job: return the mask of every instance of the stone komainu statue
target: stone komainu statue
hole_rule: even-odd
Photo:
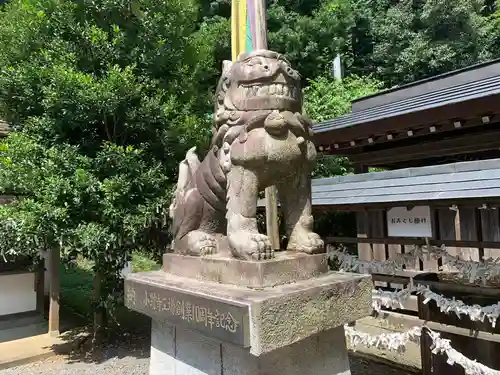
[[[279,199],[284,216],[288,238],[288,249],[312,254],[324,251],[324,244],[318,235],[312,232],[313,220],[311,209],[311,185],[310,174],[316,158],[311,122],[302,114],[302,100],[299,75],[282,55],[268,50],[257,50],[240,56],[234,63],[225,62],[222,76],[217,87],[212,144],[211,149],[203,161],[199,161],[194,148],[189,150],[184,161],[180,164],[177,189],[170,210],[174,240],[173,247],[174,252],[189,255],[206,255],[230,251],[234,257],[241,259],[267,259],[273,256],[269,239],[258,232],[256,217],[258,193],[271,185],[277,186]]]

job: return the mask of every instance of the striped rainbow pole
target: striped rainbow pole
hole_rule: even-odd
[[[267,49],[267,29],[265,0],[232,0],[232,60],[235,61],[241,53],[251,51],[257,49]],[[278,225],[277,202],[277,192],[276,187],[272,186],[267,188],[265,192],[266,208],[266,220],[267,234],[274,250],[279,250],[280,246]]]
[[[257,49],[267,49],[267,29],[265,7],[265,0],[232,0],[232,61],[236,60],[241,53],[251,51]]]

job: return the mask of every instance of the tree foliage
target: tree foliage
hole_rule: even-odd
[[[165,233],[168,224],[166,220],[171,188],[176,179],[177,165],[192,144],[205,145],[210,127],[207,116],[211,106],[211,82],[216,74],[214,52],[219,43],[213,32],[225,22],[211,22],[198,28],[198,4],[193,0],[148,0],[133,2],[125,0],[12,0],[0,14],[0,115],[17,129],[4,141],[0,150],[0,192],[18,197],[14,203],[1,209],[2,227],[12,229],[0,243],[0,252],[7,254],[59,247],[67,258],[79,254],[94,261],[94,271],[103,278],[98,306],[106,306],[117,285],[117,278],[132,250],[138,247],[158,248],[163,251],[168,242]]]
[[[306,79],[313,79],[328,72],[336,55],[341,54],[346,74],[362,76],[373,74],[388,87],[399,85],[484,61],[500,56],[498,18],[500,6],[497,0],[341,0],[269,0],[268,5],[269,13],[268,22],[270,47],[286,54]],[[206,17],[229,17],[229,0],[205,1],[211,10]]]
[[[378,77],[391,86],[414,81],[491,59],[494,55],[491,46],[492,39],[499,30],[493,30],[487,16],[483,13],[486,3],[482,0],[424,0],[420,1],[404,0],[396,2],[384,1],[356,0],[359,12],[355,29],[359,32],[358,25],[365,25],[363,44],[372,46],[365,51],[364,62],[370,72],[376,73]],[[354,71],[362,68],[354,62]]]
[[[304,90],[304,108],[309,117],[315,122],[320,122],[341,116],[351,111],[351,102],[362,97],[373,94],[382,89],[384,83],[369,76],[363,77],[351,76],[343,80],[337,80],[330,76],[323,75],[309,81],[309,85]]]
[[[230,0],[11,0],[5,5],[0,5],[0,117],[12,124],[15,130],[0,146],[0,193],[14,195],[12,205],[0,206],[0,225],[4,234],[0,242],[0,254],[9,257],[19,254],[33,254],[40,248],[60,247],[67,258],[78,254],[95,261],[94,272],[106,276],[99,304],[105,306],[114,291],[116,277],[134,248],[163,249],[168,241],[166,212],[179,163],[187,149],[196,144],[203,151],[209,139],[213,94],[224,58],[230,58]],[[349,112],[351,100],[379,90],[445,72],[500,56],[500,2],[493,0],[268,0],[269,47],[287,55],[303,76],[306,112],[317,122]],[[321,156],[314,177],[349,173],[351,169],[346,159]],[[338,54],[342,57],[345,79],[341,82],[331,79],[332,62]]]
[[[304,91],[304,108],[309,117],[315,122],[320,122],[341,116],[351,111],[351,102],[356,99],[372,94],[382,89],[383,83],[373,78],[369,77],[360,78],[355,76],[349,77],[343,80],[337,80],[330,76],[321,76],[315,79],[309,81],[309,85]],[[343,175],[352,172],[352,168],[347,157],[342,157],[330,156],[326,154],[319,154],[313,176],[314,178],[329,177],[337,175]]]

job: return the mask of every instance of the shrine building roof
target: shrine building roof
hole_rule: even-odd
[[[349,155],[360,147],[374,145],[401,140],[405,138],[415,138],[433,133],[448,132],[455,130],[500,122],[500,59],[462,69],[380,92],[376,94],[361,98],[352,102],[352,112],[343,116],[325,121],[314,126],[316,144],[322,149],[328,149],[332,154]]]
[[[340,209],[351,209],[355,206],[389,206],[402,203],[407,205],[436,202],[451,202],[469,200],[476,200],[483,203],[489,200],[500,202],[500,159],[480,160],[482,161],[462,162],[442,165],[411,168],[382,172],[375,172],[329,178],[312,179],[312,202],[315,207],[330,207],[335,206]],[[259,207],[264,207],[265,203],[262,198],[259,202]]]

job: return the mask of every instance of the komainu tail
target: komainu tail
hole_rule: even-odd
[[[193,147],[187,152],[184,160],[180,163],[179,168],[179,174],[177,186],[177,191],[182,191],[187,189],[190,182],[200,165],[200,162],[196,153],[196,147]]]
[[[175,213],[176,208],[178,203],[178,199],[182,199],[186,193],[192,183],[193,176],[194,176],[200,165],[200,162],[196,153],[196,147],[192,147],[194,148],[189,149],[184,160],[179,164],[179,170],[177,186],[175,191],[173,200],[170,207],[170,218],[174,219]]]

